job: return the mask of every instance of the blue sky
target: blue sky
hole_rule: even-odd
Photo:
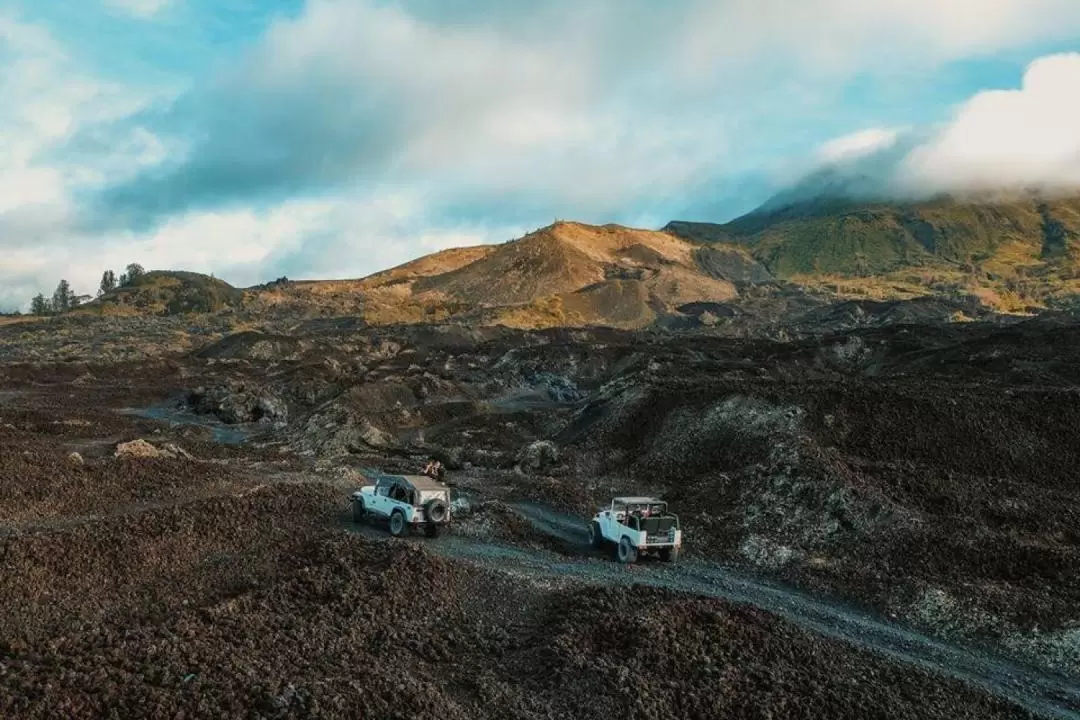
[[[0,309],[22,306],[34,292],[51,290],[61,276],[89,294],[105,267],[143,266],[210,272],[242,286],[278,277],[356,277],[443,247],[509,240],[557,218],[657,227],[672,219],[726,221],[822,166],[872,168],[883,187],[906,192],[1016,183],[1075,183],[1080,142],[1080,4],[1072,0],[683,0],[159,0],[0,0]]]

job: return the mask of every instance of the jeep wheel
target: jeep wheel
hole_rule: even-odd
[[[425,526],[425,535],[430,538],[435,538],[439,536],[440,530],[440,526],[434,523],[426,523]]]
[[[430,523],[441,523],[446,519],[449,511],[449,507],[446,502],[439,498],[435,498],[424,504],[424,517]]]
[[[592,522],[589,529],[589,541],[591,546],[596,549],[602,549],[604,545],[604,539],[599,522]]]
[[[365,517],[365,511],[363,501],[355,498],[352,502],[352,521],[355,523],[362,523]]]
[[[407,534],[408,526],[404,513],[399,510],[395,510],[391,515],[389,523],[389,526],[391,534],[396,537],[401,537]]]
[[[628,564],[636,562],[638,555],[638,550],[630,542],[628,536],[623,536],[620,541],[617,548],[617,558],[619,562]]]
[[[660,559],[665,562],[676,563],[679,555],[679,548],[675,547],[670,548],[664,548],[659,550]]]

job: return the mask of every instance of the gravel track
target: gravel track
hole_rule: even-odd
[[[580,552],[579,557],[567,557],[557,553],[479,541],[450,533],[435,541],[417,538],[405,541],[422,543],[437,554],[541,582],[609,586],[645,585],[751,605],[784,618],[808,630],[873,652],[883,657],[965,682],[1016,704],[1041,717],[1069,720],[1080,720],[1080,682],[1001,659],[985,652],[940,641],[896,625],[888,624],[844,605],[820,599],[717,565],[685,560],[673,565],[647,559],[626,567],[588,547],[586,522],[533,503],[509,503],[539,530],[566,544],[568,549]],[[373,538],[387,538],[386,530],[376,524],[348,525],[349,529]]]
[[[622,565],[588,546],[587,522],[536,503],[510,502],[510,506],[541,532],[557,540],[567,554],[468,538],[451,532],[434,541],[418,538],[403,541],[422,544],[438,555],[539,582],[571,585],[612,586],[642,585],[747,604],[775,614],[810,631],[854,645],[896,661],[968,683],[1014,703],[1041,717],[1080,720],[1080,682],[997,658],[988,653],[947,643],[878,619],[838,603],[824,600],[717,565],[687,559],[673,565],[646,558],[631,567]],[[213,497],[258,492],[260,485],[213,490],[184,497],[130,504],[106,513],[0,527],[0,536],[28,532],[53,531],[124,515],[194,503]],[[376,523],[356,525],[345,520],[345,529],[387,542],[387,530]],[[270,485],[316,479],[282,472],[261,478]]]

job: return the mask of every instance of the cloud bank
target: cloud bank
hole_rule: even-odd
[[[937,127],[913,129],[867,128],[824,142],[810,158],[809,164],[788,173],[794,179],[764,206],[770,208],[826,197],[857,199],[916,200],[947,194],[961,197],[1014,192],[1068,193],[1080,191],[1080,53],[1062,53],[1039,58],[1026,67],[1020,88],[981,91],[958,106],[947,120]]]
[[[145,88],[93,74],[93,64],[70,56],[46,27],[0,15],[0,253],[0,308],[24,303],[35,291],[49,292],[61,275],[90,293],[105,266],[183,267],[247,285],[274,277],[357,276],[444,246],[505,240],[558,217],[657,226],[674,217],[721,220],[756,206],[776,189],[776,170],[795,157],[808,158],[816,179],[834,188],[880,192],[1006,182],[1069,181],[1077,163],[1076,56],[1051,55],[1031,65],[1019,90],[1002,83],[976,85],[943,126],[912,130],[911,106],[924,101],[925,87],[959,61],[974,62],[1011,51],[1037,57],[1039,47],[1080,38],[1080,6],[1072,0],[984,0],[974,14],[969,0],[889,0],[853,5],[845,0],[690,0],[663,4],[642,0],[557,0],[544,4],[487,0],[310,0],[298,11],[273,19],[253,44],[234,49],[191,79],[183,90]],[[174,22],[163,0],[121,0],[128,10],[159,23]],[[176,25],[177,42],[197,28]],[[184,11],[198,18],[194,1]]]
[[[1021,87],[1014,90],[996,90],[980,93],[961,106],[947,126],[931,140],[910,153],[899,170],[899,182],[931,191],[973,190],[980,191],[1005,188],[1054,190],[1080,188],[1080,53],[1066,53],[1040,58],[1028,67]]]

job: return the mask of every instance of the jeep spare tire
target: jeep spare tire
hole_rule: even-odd
[[[425,519],[429,522],[436,523],[440,523],[445,521],[447,517],[449,508],[446,502],[439,498],[435,498],[427,502],[424,506]]]

